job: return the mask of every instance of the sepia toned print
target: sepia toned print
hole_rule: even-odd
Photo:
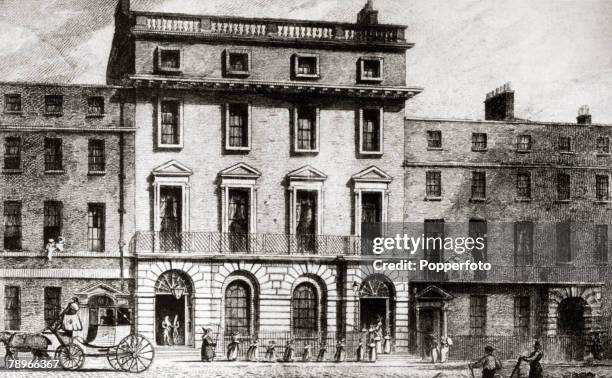
[[[416,49],[411,29],[386,10],[403,8],[403,2],[383,1],[343,2],[352,15],[337,19],[283,18],[273,3],[249,5],[270,14],[245,16],[233,4],[222,5],[230,13],[206,12],[189,0],[179,4],[180,12],[166,11],[152,0],[104,0],[96,14],[110,19],[104,80],[79,85],[67,68],[55,81],[42,70],[21,80],[0,80],[0,153],[3,157],[0,185],[3,218],[0,275],[0,368],[6,374],[112,376],[130,372],[147,376],[294,376],[521,377],[605,376],[612,366],[609,245],[611,124],[599,123],[588,105],[576,104],[576,120],[557,121],[523,119],[522,86],[514,87],[506,77],[483,78],[487,88],[472,105],[480,116],[469,119],[446,112],[418,112],[430,98],[411,68]],[[86,19],[58,29],[75,32]],[[310,6],[297,0],[292,11]]]

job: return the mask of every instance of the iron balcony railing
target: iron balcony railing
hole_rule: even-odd
[[[303,235],[281,234],[239,234],[208,232],[184,232],[180,233],[139,231],[135,235],[131,242],[133,251],[138,254],[149,253],[170,253],[219,254],[285,255],[307,255],[342,256],[359,255],[361,251],[360,237],[349,236]]]

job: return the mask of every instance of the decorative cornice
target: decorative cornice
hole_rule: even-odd
[[[487,169],[566,169],[589,170],[599,170],[610,171],[612,168],[608,166],[566,165],[542,163],[483,163],[457,162],[448,161],[442,162],[423,162],[405,161],[402,167],[427,168],[464,168]]]
[[[179,77],[148,75],[134,75],[129,78],[135,87],[149,89],[154,88],[233,92],[246,93],[272,93],[295,94],[314,94],[318,95],[363,98],[372,98],[406,100],[422,92],[424,88],[416,87],[386,86],[365,86],[359,85],[355,86],[297,82],[246,80],[218,78],[186,77]]]

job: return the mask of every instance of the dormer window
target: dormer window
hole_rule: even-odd
[[[319,54],[305,54],[301,53],[294,55],[294,77],[304,79],[317,79],[320,77]]]
[[[365,82],[381,82],[383,79],[383,58],[375,57],[365,57],[360,59],[360,81]]]
[[[19,94],[6,94],[5,97],[5,112],[8,113],[20,113],[22,112],[22,108],[21,95]]]
[[[250,56],[250,52],[246,50],[226,50],[225,55],[225,72],[226,76],[249,76],[251,63]]]
[[[87,98],[87,117],[100,117],[104,115],[104,97],[98,96],[92,96]]]
[[[46,95],[45,98],[45,115],[63,115],[63,95]]]
[[[156,68],[158,72],[163,73],[180,73],[182,69],[182,52],[180,49],[168,48],[163,48],[159,47],[157,50],[157,63]]]

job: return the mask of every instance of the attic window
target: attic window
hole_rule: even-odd
[[[383,80],[383,59],[378,57],[365,57],[360,59],[360,81],[367,82],[379,82]]]
[[[294,78],[311,79],[317,79],[320,77],[319,54],[295,54],[294,57]]]
[[[182,53],[180,49],[157,48],[157,71],[164,73],[180,73],[182,68]]]
[[[245,50],[226,50],[226,59],[225,63],[226,71],[226,75],[231,76],[248,76],[250,73],[250,55],[249,51]]]

